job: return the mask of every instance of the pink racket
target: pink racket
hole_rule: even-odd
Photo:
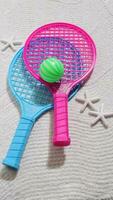
[[[54,145],[59,146],[66,146],[70,144],[70,140],[68,126],[68,95],[70,91],[73,87],[79,83],[83,83],[87,79],[91,73],[94,67],[96,59],[96,50],[94,42],[91,38],[85,31],[78,27],[74,25],[66,23],[52,23],[43,26],[34,31],[28,38],[25,44],[23,55],[24,61],[27,68],[34,77],[38,80],[42,82],[47,86],[48,86],[53,95],[54,101],[54,130],[53,141]],[[50,57],[55,57],[62,61],[64,65],[64,75],[60,81],[56,83],[48,83],[41,79],[39,72],[40,65],[42,61]]]

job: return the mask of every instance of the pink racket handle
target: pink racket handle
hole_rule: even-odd
[[[54,127],[53,144],[56,146],[68,146],[70,143],[69,133],[68,126],[68,96],[65,94],[54,94]]]

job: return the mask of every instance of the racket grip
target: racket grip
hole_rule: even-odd
[[[11,167],[17,170],[19,167],[22,156],[24,152],[25,148],[26,145],[32,128],[34,123],[32,120],[24,118],[21,118],[17,128],[14,136],[8,151],[6,156],[4,160],[3,159],[3,164],[7,166]]]
[[[56,146],[68,146],[70,143],[70,139],[68,131],[69,131],[68,128],[68,96],[65,94],[55,94],[54,97],[54,127],[53,144]]]

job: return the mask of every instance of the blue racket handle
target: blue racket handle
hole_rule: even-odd
[[[3,159],[3,164],[7,166],[11,167],[15,169],[18,169],[19,167],[22,156],[25,149],[25,147],[27,143],[31,130],[34,124],[34,121],[33,121],[29,119],[21,117],[18,126],[16,130],[16,132],[14,136],[11,144],[8,151],[6,156],[4,160]]]

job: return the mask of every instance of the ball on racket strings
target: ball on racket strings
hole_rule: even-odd
[[[40,73],[41,78],[47,82],[53,83],[59,81],[63,75],[64,73],[64,66],[62,62],[56,58],[52,57],[50,58],[48,58],[41,63],[39,71]]]

